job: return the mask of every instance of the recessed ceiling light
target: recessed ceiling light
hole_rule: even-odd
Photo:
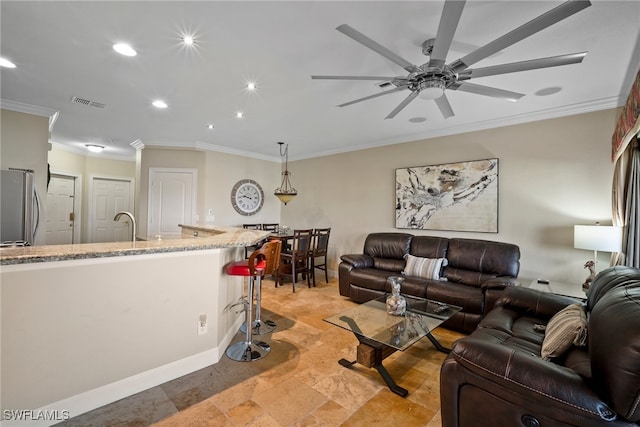
[[[247,89],[251,91],[255,90],[256,88],[256,84],[253,82],[249,82],[247,85]]]
[[[209,129],[214,129],[214,125],[212,124],[208,124],[207,127]]]
[[[16,65],[7,59],[3,57],[0,57],[0,66],[8,68],[16,68]]]
[[[137,52],[129,45],[125,43],[119,43],[113,45],[113,49],[117,52],[125,56],[129,56],[132,57],[137,55]]]
[[[236,114],[236,118],[243,118],[244,116],[243,112],[237,112]]]
[[[194,37],[190,35],[187,35],[183,36],[183,41],[184,45],[189,46],[195,45],[196,43],[196,41]]]
[[[160,100],[156,100],[152,102],[152,104],[154,107],[163,109],[168,107],[168,106],[164,101]]]
[[[94,153],[98,153],[102,152],[105,148],[105,147],[100,145],[94,144],[85,144],[88,150]]]

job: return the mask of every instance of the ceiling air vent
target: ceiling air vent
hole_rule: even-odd
[[[81,98],[76,96],[71,97],[71,102],[74,103],[80,104],[86,106],[103,109],[107,108],[107,105],[103,103],[98,102],[89,100],[85,98]]]

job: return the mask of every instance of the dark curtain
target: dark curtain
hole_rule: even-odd
[[[640,170],[640,150],[637,136],[634,143],[630,144],[629,149],[631,150],[630,157],[629,172],[625,208],[625,225],[623,237],[623,250],[626,256],[625,265],[640,268]]]

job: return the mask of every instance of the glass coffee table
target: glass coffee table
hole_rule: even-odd
[[[389,315],[386,310],[386,295],[360,305],[324,319],[327,322],[350,331],[355,335],[359,342],[355,362],[342,359],[338,362],[343,366],[350,367],[356,362],[370,368],[374,366],[392,392],[404,397],[408,394],[407,390],[397,385],[382,364],[383,360],[398,350],[404,351],[425,336],[430,340],[437,350],[447,353],[451,350],[441,345],[431,332],[462,309],[459,307],[434,301],[403,295],[407,302],[407,309],[405,315],[401,316]]]

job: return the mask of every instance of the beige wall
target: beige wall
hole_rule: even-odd
[[[206,152],[193,150],[146,147],[138,152],[138,163],[140,171],[139,190],[136,195],[138,209],[136,214],[139,218],[139,235],[147,235],[149,169],[156,167],[196,169],[198,174],[197,205],[198,223],[206,223],[209,211],[213,214],[213,224],[224,226],[239,225],[246,223],[278,222],[280,214],[280,203],[272,194],[274,189],[279,185],[280,167],[278,163],[234,155],[215,152]],[[261,185],[265,194],[264,206],[258,214],[251,216],[240,215],[233,209],[230,199],[231,191],[236,182],[242,179],[253,179]]]
[[[61,148],[54,144],[48,155],[48,159],[52,173],[59,173],[65,175],[75,176],[79,182],[81,200],[79,217],[81,222],[80,227],[80,239],[76,243],[84,243],[88,242],[89,230],[88,231],[89,218],[90,190],[91,182],[94,177],[109,178],[126,178],[135,179],[136,170],[134,160],[130,161],[113,159],[96,156],[86,156],[74,153]]]
[[[34,170],[36,188],[42,203],[46,198],[48,135],[49,118],[2,109],[0,109],[0,163],[1,169],[13,168],[28,169]],[[44,239],[44,233],[39,231],[36,235],[36,243],[41,244]]]
[[[499,230],[498,234],[420,230],[414,234],[463,237],[511,242],[519,245],[521,250],[521,276],[536,277],[581,283],[588,274],[583,268],[584,263],[593,257],[592,252],[573,249],[573,224],[611,223],[611,185],[613,166],[610,161],[610,139],[617,115],[616,109],[413,142],[293,162],[290,167],[299,196],[282,210],[282,224],[298,227],[333,227],[330,242],[330,269],[337,270],[340,254],[361,252],[365,236],[372,231],[404,231],[395,229],[394,188],[396,168],[491,158],[499,158]],[[600,253],[599,269],[608,264],[608,254]]]

